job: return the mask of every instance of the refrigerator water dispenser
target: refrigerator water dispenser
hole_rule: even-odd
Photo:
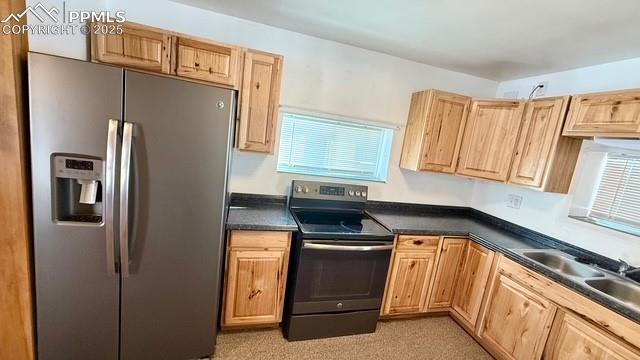
[[[52,164],[54,175],[53,197],[54,201],[54,221],[59,222],[94,223],[98,224],[102,222],[102,214],[103,210],[102,201],[102,177],[103,169],[101,160],[92,157],[82,156],[53,155]]]

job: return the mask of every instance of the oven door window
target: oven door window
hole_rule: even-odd
[[[301,313],[327,312],[376,309],[380,306],[383,296],[391,253],[392,242],[306,240],[303,243],[296,282],[294,302],[294,312]]]

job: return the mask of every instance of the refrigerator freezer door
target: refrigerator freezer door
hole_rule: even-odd
[[[125,71],[125,122],[133,124],[133,136],[129,196],[129,222],[120,226],[128,226],[128,249],[129,267],[129,275],[122,279],[121,327],[121,359],[186,359],[207,356],[213,352],[217,318],[227,175],[234,96],[232,91],[174,79],[129,71]]]
[[[123,71],[117,68],[34,53],[29,53],[29,80],[34,239],[37,336],[38,359],[118,359],[119,274],[113,272],[114,266],[107,263],[105,224],[64,224],[54,222],[52,154],[63,153],[94,157],[105,162],[107,145],[109,119],[120,119],[122,111],[122,93]],[[102,199],[106,198],[103,185]]]

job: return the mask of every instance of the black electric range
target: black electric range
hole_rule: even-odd
[[[283,329],[287,340],[300,340],[374,332],[379,315],[393,244],[394,235],[365,212],[368,190],[367,186],[303,181],[293,181],[289,204],[290,210],[300,229],[291,247],[291,258]]]

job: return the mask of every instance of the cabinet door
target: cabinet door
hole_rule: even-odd
[[[473,100],[471,110],[465,130],[457,172],[459,174],[474,177],[500,181],[506,181],[508,176],[509,168],[512,160],[521,123],[525,101],[479,100]]]
[[[489,349],[500,354],[500,358],[521,360],[530,359],[539,359],[542,354],[546,340],[550,331],[556,308],[549,300],[528,290],[523,286],[498,273],[491,287],[484,313],[478,332],[478,336]]]
[[[592,359],[607,360],[640,359],[640,354],[629,345],[611,336],[601,329],[569,313],[561,312],[556,317],[556,318],[544,352],[544,360],[555,360]]]
[[[177,75],[211,82],[238,88],[239,84],[239,70],[241,53],[239,48],[222,44],[194,40],[182,37],[173,37],[176,44],[175,65],[175,70]]]
[[[223,326],[236,325],[243,325],[277,323],[281,321],[284,291],[287,252],[280,250],[229,250],[226,285],[225,307]]]
[[[457,282],[458,284],[455,293],[452,308],[458,319],[466,323],[469,329],[474,329],[483,298],[495,253],[479,245],[472,241],[468,241],[465,251],[465,256],[462,269]]]
[[[242,82],[240,112],[240,120],[238,132],[238,149],[243,150],[268,153],[272,153],[274,147],[277,110],[279,105],[279,99],[281,76],[282,57],[277,55],[264,53],[248,49],[244,57],[244,73]]]
[[[588,136],[627,137],[640,138],[640,90],[634,90],[579,95],[573,98],[568,117],[563,134],[567,136]]]
[[[437,90],[429,90],[413,94],[405,132],[400,164],[402,168],[413,170],[425,170],[449,173],[453,173],[456,168],[461,141],[470,102],[469,97]]]
[[[436,256],[436,252],[430,251],[417,251],[413,252],[397,251],[394,257],[390,277],[385,296],[385,302],[382,313],[386,315],[391,314],[397,314],[416,313],[420,312],[427,298],[429,286]]]
[[[465,253],[465,247],[468,240],[459,238],[444,238],[442,247],[437,266],[433,287],[431,291],[428,307],[429,310],[442,310],[450,308],[453,298],[455,288],[463,261]]]
[[[562,127],[568,101],[568,97],[563,97],[529,101],[526,105],[519,137],[509,179],[509,183],[538,187],[542,186],[543,180],[552,161],[557,144],[561,135]]]
[[[171,36],[167,33],[153,29],[144,26],[127,23],[122,25],[123,31],[121,35],[109,34],[96,34],[92,31],[91,40],[92,60],[95,61],[158,72],[166,73],[170,73],[170,62]],[[102,26],[106,28],[114,25],[105,23],[94,23],[93,26]]]

